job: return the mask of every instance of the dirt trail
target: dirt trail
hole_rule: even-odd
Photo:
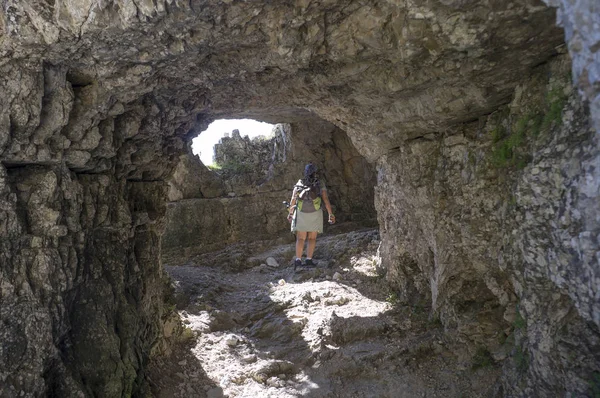
[[[236,271],[213,260],[223,258],[223,252],[205,256],[185,266],[165,267],[176,283],[181,317],[198,338],[192,346],[183,347],[162,365],[160,375],[154,377],[154,390],[162,397],[362,397],[491,397],[500,395],[496,384],[500,370],[489,364],[474,370],[472,361],[459,360],[448,348],[441,325],[431,321],[423,306],[398,304],[375,269],[378,235],[375,229],[319,238],[317,249],[319,264],[317,268],[294,272],[289,262],[293,255],[293,245],[284,245],[247,258],[249,268]],[[266,264],[270,256],[280,265],[276,268]]]

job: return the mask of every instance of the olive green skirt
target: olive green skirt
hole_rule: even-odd
[[[291,230],[293,232],[314,232],[323,233],[323,211],[321,210],[309,213],[299,212],[298,211],[295,226],[293,222]]]

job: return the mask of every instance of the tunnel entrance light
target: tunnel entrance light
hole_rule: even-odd
[[[194,154],[200,156],[200,158],[205,165],[211,165],[214,161],[214,145],[218,143],[221,138],[227,135],[231,137],[231,132],[236,129],[239,130],[241,137],[248,136],[252,139],[258,136],[263,136],[270,137],[275,125],[250,119],[219,119],[210,124],[207,130],[200,133],[198,137],[194,138],[192,142],[192,149]]]

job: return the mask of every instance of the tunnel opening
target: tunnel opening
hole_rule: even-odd
[[[225,249],[228,245],[260,241],[288,242],[293,239],[286,219],[287,211],[282,202],[290,200],[294,186],[301,177],[306,164],[311,162],[317,166],[319,177],[326,185],[337,223],[324,229],[326,233],[337,233],[365,227],[373,228],[377,225],[374,202],[375,169],[357,151],[345,132],[336,126],[310,114],[273,125],[267,136],[268,125],[255,134],[257,138],[251,139],[238,129],[220,133],[219,141],[214,146],[214,157],[208,166],[196,155],[201,146],[197,144],[182,156],[169,183],[169,199],[166,229],[163,238],[163,259],[166,264],[182,263],[191,257],[216,250]],[[231,121],[229,127],[237,127]]]
[[[193,348],[181,350],[176,358],[177,364],[186,362],[181,371],[194,378],[199,368],[215,396],[223,393],[246,396],[263,396],[267,388],[278,388],[292,393],[313,394],[322,389],[316,359],[320,350],[311,339],[322,340],[317,324],[331,317],[331,311],[336,305],[343,317],[332,326],[335,344],[356,339],[345,332],[349,328],[362,336],[385,329],[390,307],[385,292],[377,287],[381,278],[377,272],[379,237],[374,204],[375,168],[357,151],[344,130],[302,110],[302,116],[273,125],[270,136],[251,139],[237,129],[221,137],[214,147],[214,157],[207,166],[193,149],[182,157],[171,180],[162,248],[163,266],[174,282],[176,308],[185,326],[198,337]],[[324,233],[317,238],[317,246],[313,257],[316,267],[296,269],[292,264],[296,254],[294,240],[283,201],[289,200],[307,162],[317,165],[319,178],[327,190],[337,222],[333,225],[325,224]],[[302,296],[311,295],[327,304],[312,322],[310,338],[299,333],[305,322],[282,310],[286,307],[302,308]],[[287,306],[285,296],[291,292],[298,296],[297,305]],[[358,328],[348,327],[346,317],[356,321]],[[173,370],[162,367],[161,373],[171,374]]]
[[[241,137],[248,137],[249,140],[260,139],[264,140],[270,138],[273,134],[274,124],[259,121],[251,119],[219,119],[212,122],[208,127],[192,140],[192,153],[198,156],[202,162],[207,166],[215,165],[215,151],[214,147],[223,138],[229,138],[236,130]]]

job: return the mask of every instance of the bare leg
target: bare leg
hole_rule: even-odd
[[[308,236],[307,237],[308,241],[307,254],[307,258],[312,258],[316,245],[316,240],[318,232],[314,231],[315,232],[308,232]]]
[[[307,232],[302,232],[298,231],[299,232],[296,232],[297,236],[296,243],[296,257],[301,259],[303,251],[305,242],[307,236]]]

